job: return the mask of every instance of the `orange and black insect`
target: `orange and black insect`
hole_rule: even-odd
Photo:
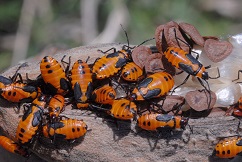
[[[95,61],[93,67],[93,72],[95,75],[96,79],[103,79],[108,78],[112,76],[118,72],[130,59],[131,54],[131,50],[127,49],[124,48],[127,46],[123,46],[122,50],[118,51],[117,52],[115,48],[112,48],[107,51],[106,51],[102,53],[107,53],[108,51],[113,50],[114,52],[103,56]]]
[[[77,108],[87,108],[89,104],[88,103],[89,99],[90,100],[93,90],[92,77],[92,72],[87,62],[88,61],[84,62],[81,60],[77,60],[74,64],[70,72],[70,76],[69,77],[71,82],[72,88],[72,89],[74,92],[74,97],[77,104]]]
[[[65,100],[63,96],[58,94],[52,97],[51,98],[48,104],[48,106],[49,116],[51,120],[57,118],[62,111],[63,111],[65,103]]]
[[[60,120],[52,123],[48,123],[47,125],[43,126],[43,135],[46,137],[51,139],[52,140],[58,140],[56,139],[63,140],[74,140],[83,136],[84,136],[87,131],[87,126],[85,122],[83,120],[71,119],[67,118],[69,119]]]
[[[66,76],[66,73],[59,62],[55,59],[49,56],[45,56],[42,60],[40,64],[40,67],[41,75],[43,79],[46,84],[46,88],[49,93],[53,95],[57,94],[61,94],[63,95],[68,93],[69,89],[69,84],[70,84]],[[64,56],[62,59],[62,63],[64,58]],[[68,69],[67,67],[66,71]]]
[[[1,146],[8,151],[12,153],[18,154],[24,157],[29,157],[29,154],[26,149],[25,149],[15,142],[9,138],[4,136],[0,136],[0,146]]]
[[[138,126],[143,129],[145,130],[154,131],[160,131],[165,128],[172,129],[185,129],[185,128],[188,123],[188,118],[186,117],[173,116],[168,114],[149,113],[148,113],[140,116],[139,117],[137,121]]]
[[[28,85],[24,83],[14,83],[7,85],[3,88],[0,89],[0,91],[1,97],[11,102],[18,103],[32,102],[39,94],[40,90],[36,87]]]
[[[98,50],[107,55],[105,55],[95,61],[93,67],[93,72],[95,75],[97,80],[98,79],[103,79],[108,78],[113,76],[120,71],[122,67],[132,60],[132,52],[131,50],[153,39],[154,38],[146,40],[139,45],[134,47],[130,47],[129,44],[129,41],[127,33],[123,28],[121,24],[121,26],[122,28],[125,33],[127,39],[127,43],[128,45],[123,45],[122,49],[117,51],[116,48],[112,48],[104,52],[105,51]],[[107,54],[106,53],[110,51],[113,50],[113,53]]]
[[[180,85],[176,86],[173,90],[173,92],[179,87],[185,84],[191,75],[197,77],[198,80],[202,86],[206,89],[210,96],[209,95],[210,98],[208,102],[208,108],[210,108],[211,98],[210,88],[208,82],[205,80],[212,79],[216,79],[220,77],[219,68],[218,71],[218,76],[216,77],[210,77],[206,71],[206,69],[210,68],[211,66],[204,67],[198,60],[199,55],[197,55],[196,59],[191,53],[191,46],[186,42],[176,36],[176,31],[174,28],[175,37],[177,41],[177,42],[179,46],[179,44],[178,40],[189,46],[189,52],[187,52],[182,49],[178,47],[168,47],[165,36],[164,31],[163,29],[162,38],[162,47],[164,55],[171,64],[177,68],[188,73],[187,77],[184,80]],[[205,83],[206,81],[207,86],[208,87],[206,87],[201,79],[203,79]],[[186,38],[184,39],[189,40],[188,38],[186,39]],[[184,36],[186,35],[184,34],[183,34]]]
[[[112,105],[113,102],[116,96],[116,92],[115,91],[112,87],[108,85],[103,85],[105,86],[102,86],[94,90],[92,94],[92,99],[97,103],[104,104],[108,104]]]
[[[136,87],[133,91],[130,96],[130,99],[133,101],[137,100],[138,101],[142,100],[146,100],[163,96],[167,93],[173,88],[174,84],[174,80],[172,76],[169,73],[165,72],[159,72],[155,73],[142,80]]]
[[[231,115],[231,111],[234,116],[242,117],[242,97],[240,97],[237,103],[236,103],[232,105],[230,105],[230,106],[226,112],[225,116],[226,115],[227,116]]]
[[[130,62],[128,63],[122,68],[121,75],[122,78],[127,81],[131,81],[133,82],[138,81],[143,74],[143,70],[136,64],[134,62]]]
[[[121,99],[117,99],[113,101],[112,107],[109,111],[110,115],[117,119],[125,120],[136,119],[137,109],[137,107],[135,103],[126,99],[122,98]]]
[[[222,158],[232,158],[236,156],[238,154],[242,152],[242,138],[238,136],[234,136],[232,137],[228,137],[218,142],[218,143],[215,147],[214,153],[215,153],[217,157]]]
[[[43,112],[46,104],[45,99],[46,101],[46,97],[44,96],[40,96],[33,101],[24,114],[19,122],[16,133],[16,140],[22,145],[26,145],[31,143],[36,135],[41,125],[43,116]]]
[[[186,42],[176,36],[176,31],[174,28],[175,37],[177,40],[179,46],[179,44],[178,40],[179,40],[190,47],[190,51],[188,52],[187,52],[182,49],[178,47],[168,47],[165,36],[164,31],[163,29],[162,40],[162,47],[164,55],[171,64],[177,68],[182,70],[186,72],[190,75],[195,76],[199,78],[201,78],[205,80],[212,79],[216,79],[220,76],[214,78],[210,77],[206,71],[206,69],[210,68],[211,66],[204,67],[198,60],[198,56],[199,56],[198,54],[196,59],[191,53],[191,46]]]
[[[237,116],[242,117],[242,97],[240,97],[238,101],[234,106],[233,113],[233,115]]]
[[[17,73],[18,69],[12,78],[7,78],[3,76],[0,76],[0,97],[9,101],[10,102],[19,103],[32,102],[40,93],[40,89],[34,86],[30,85],[26,84],[28,83],[23,83],[23,81],[22,77],[20,73]],[[19,77],[19,80],[16,79]]]

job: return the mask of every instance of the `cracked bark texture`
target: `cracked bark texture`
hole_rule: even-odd
[[[235,134],[239,120],[231,116],[227,117],[220,114],[209,117],[189,120],[189,124],[193,129],[192,133],[188,126],[187,126],[186,130],[176,130],[171,133],[169,132],[161,132],[159,139],[157,132],[142,131],[136,127],[136,123],[134,121],[128,122],[119,122],[120,129],[118,131],[116,124],[111,120],[104,120],[94,114],[90,114],[90,112],[73,109],[72,110],[70,104],[62,114],[71,118],[82,119],[87,123],[89,131],[86,133],[85,137],[71,144],[69,143],[65,143],[61,146],[56,146],[48,142],[44,139],[40,138],[36,141],[31,149],[37,156],[47,161],[70,161],[74,162],[87,161],[105,161],[109,162],[116,161],[132,161],[136,162],[157,161],[175,162],[202,161],[227,161],[211,156],[218,137],[225,136],[229,136]],[[104,55],[96,50],[100,49],[104,51],[113,47],[119,49],[123,48],[121,44],[102,44],[98,45],[87,46],[74,48],[57,54],[52,57],[60,61],[63,55],[71,56],[71,66],[78,59],[86,60],[87,57],[90,56],[88,63],[94,62],[96,58]],[[1,99],[0,106],[0,127],[13,139],[14,139],[18,122],[23,112],[22,106],[18,115],[12,107],[17,106]],[[28,72],[29,78],[33,79],[40,74],[39,65],[40,60],[36,61],[29,61],[28,66],[21,68],[19,72],[24,76]],[[12,76],[19,65],[11,68],[2,74],[7,77]]]

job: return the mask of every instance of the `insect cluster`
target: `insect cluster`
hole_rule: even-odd
[[[23,104],[24,109],[24,113],[19,122],[16,133],[16,137],[13,141],[6,137],[0,136],[0,145],[12,152],[28,157],[28,149],[33,142],[40,137],[50,139],[54,145],[58,141],[69,141],[73,142],[86,134],[88,128],[85,121],[65,117],[62,113],[67,105],[71,104],[73,109],[88,110],[104,118],[109,115],[115,120],[125,120],[137,122],[137,126],[141,129],[151,131],[156,131],[159,133],[164,130],[185,129],[190,117],[200,117],[191,113],[198,112],[209,114],[216,101],[216,96],[210,89],[208,80],[212,79],[216,79],[220,77],[220,73],[217,67],[217,76],[210,76],[207,70],[211,67],[210,65],[204,66],[199,60],[199,54],[192,50],[195,45],[202,47],[210,60],[214,62],[218,62],[226,58],[232,52],[232,45],[228,42],[222,41],[215,37],[202,37],[193,25],[185,23],[177,23],[172,21],[166,24],[158,26],[155,32],[155,36],[156,46],[149,47],[141,45],[149,40],[145,41],[137,46],[124,45],[120,50],[113,48],[106,51],[98,51],[104,54],[93,63],[88,63],[90,56],[85,60],[77,60],[71,64],[71,57],[63,56],[61,63],[49,56],[45,56],[40,63],[40,74],[36,79],[32,80],[27,77],[23,80],[21,74],[17,71],[10,79],[0,75],[0,89],[1,97],[13,103]],[[176,90],[187,82],[190,76],[196,77],[202,89],[191,92],[188,92],[185,97],[172,95]],[[173,77],[178,77],[182,73],[186,73],[187,77],[181,82],[177,82]],[[226,47],[225,51],[221,51],[215,46],[222,42]],[[202,98],[198,105],[193,97]],[[189,109],[185,111],[182,109],[188,104]],[[239,111],[239,106],[235,111]]]

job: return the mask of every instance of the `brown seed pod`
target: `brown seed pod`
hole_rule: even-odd
[[[204,40],[203,38],[198,31],[193,25],[187,23],[181,22],[180,24],[179,22],[179,27],[188,35],[190,36],[193,41],[197,44],[201,46],[204,46]]]
[[[166,25],[161,25],[157,27],[155,33],[155,37],[157,49],[158,49],[160,53],[164,51],[166,49],[162,49],[164,48],[164,43],[162,47],[162,43],[165,41],[168,47],[177,47],[181,48],[186,51],[188,52],[189,50],[189,46],[185,43],[183,42],[186,42],[181,33],[179,29],[179,27],[177,23],[173,21],[171,21],[165,24]],[[164,32],[164,36],[166,40],[163,40],[163,30]]]
[[[166,40],[169,47],[178,47],[188,52],[189,51],[189,47],[188,44],[187,44],[183,42],[187,42],[186,41],[182,35],[182,34],[177,23],[173,21],[169,22],[168,22],[165,27],[164,30]]]
[[[161,53],[162,51],[162,33],[165,26],[166,25],[161,25],[157,27],[155,33],[156,46],[159,52]]]
[[[215,36],[203,36],[204,41],[206,41],[208,39],[219,40],[219,38]]]
[[[154,53],[154,54],[148,56],[146,61],[145,64],[145,68],[146,72],[153,72],[151,73],[157,72],[165,70],[164,69],[161,59],[162,58],[162,54],[158,53]]]
[[[132,58],[135,64],[136,64],[140,67],[143,68],[145,66],[145,62],[146,62],[148,56],[152,54],[152,52],[150,48],[146,46],[139,46],[135,48],[132,53]]]
[[[168,95],[164,101],[163,106],[162,108],[167,112],[172,111],[170,110],[175,110],[172,112],[180,111],[177,109],[180,109],[182,105],[183,106],[185,103],[185,98],[181,96],[175,95]],[[173,114],[174,116],[174,113]]]
[[[227,57],[228,56],[229,56],[232,51],[233,47],[232,44],[227,41],[220,41],[212,39],[207,39],[205,42],[204,46],[204,50],[206,54],[210,60],[216,63],[221,61]]]
[[[211,108],[215,105],[216,101],[216,94],[214,92],[210,91],[211,96],[209,94],[206,90],[194,90],[196,91],[191,91],[186,94],[185,98],[187,102],[191,108],[197,111],[201,111],[206,110],[208,109],[208,105],[210,98],[211,97],[210,108]]]

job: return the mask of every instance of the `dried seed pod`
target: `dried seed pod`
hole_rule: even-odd
[[[167,23],[166,24],[164,29],[164,33],[167,43],[167,45],[170,47],[178,47],[188,52],[189,50],[189,46],[185,43],[183,42],[187,42],[184,38],[179,28],[179,26],[176,22],[172,21]]]
[[[150,48],[146,46],[139,46],[135,48],[132,53],[132,58],[135,64],[136,64],[140,67],[143,68],[145,66],[145,62],[146,62],[148,56],[152,54],[152,52]]]
[[[207,110],[209,105],[208,105],[210,100],[211,100],[210,104],[210,108],[211,108],[215,105],[216,101],[216,96],[214,92],[210,91],[210,95],[206,90],[194,90],[196,91],[191,91],[186,94],[185,98],[187,102],[190,106],[193,109],[197,111],[200,111]]]
[[[151,73],[162,71],[164,70],[164,68],[161,60],[162,56],[160,53],[155,53],[153,54],[148,56],[146,61],[145,64],[145,68],[146,72],[153,72]]]
[[[219,38],[215,36],[203,36],[204,41],[205,41],[208,39],[219,40]],[[204,43],[205,43],[206,42],[204,42]]]
[[[189,50],[189,46],[185,43],[183,42],[186,42],[182,34],[179,29],[179,27],[177,23],[173,21],[171,21],[165,24],[166,25],[161,25],[157,27],[155,33],[156,45],[160,53],[164,51],[166,49],[163,49],[162,42],[166,41],[167,46],[172,47],[177,47],[181,48],[186,51],[188,52]],[[163,34],[164,32],[164,38],[167,40],[162,40],[163,38]]]
[[[178,112],[182,105],[183,106],[185,103],[185,98],[181,96],[175,95],[168,95],[164,101],[163,106],[162,108],[167,112],[172,111],[170,110],[175,110],[172,112],[176,112],[176,109]]]
[[[179,27],[188,35],[190,36],[193,41],[197,44],[201,46],[204,46],[204,40],[203,38],[198,31],[193,25],[187,23],[181,22],[180,24],[179,22]]]
[[[205,42],[204,46],[204,50],[206,54],[210,60],[216,63],[221,61],[225,59],[228,55],[229,56],[232,51],[233,47],[232,44],[227,41],[220,41],[212,39],[207,39]]]
[[[162,36],[163,30],[165,26],[166,25],[161,25],[157,27],[155,33],[156,46],[159,52],[161,53],[162,51]]]

